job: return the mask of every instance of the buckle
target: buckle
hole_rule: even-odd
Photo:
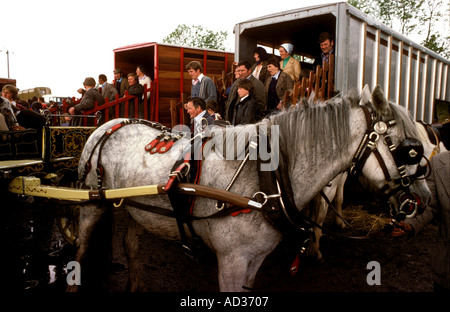
[[[262,207],[263,206],[267,203],[268,199],[273,198],[280,198],[281,196],[281,194],[276,194],[268,195],[263,192],[259,191],[255,193],[252,198],[257,202],[261,203]],[[263,200],[262,202],[258,201],[257,196],[261,195]]]

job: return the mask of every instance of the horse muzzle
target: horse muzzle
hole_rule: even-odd
[[[420,198],[417,194],[409,192],[401,192],[397,198],[397,201],[399,204],[398,208],[391,204],[391,214],[395,219],[395,220],[399,222],[407,218],[412,218],[417,214],[418,208],[420,204]]]

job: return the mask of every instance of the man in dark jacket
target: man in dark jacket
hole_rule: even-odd
[[[334,53],[334,41],[332,35],[327,32],[322,32],[319,37],[319,41],[321,52],[322,53],[315,58],[314,67],[314,71],[319,64],[322,68],[323,66],[324,61],[329,61],[329,56]]]
[[[114,82],[113,82],[120,97],[123,97],[125,93],[125,92],[128,88],[129,84],[128,85],[128,80],[124,77],[122,75],[122,71],[120,68],[116,68],[114,71]]]
[[[144,91],[144,86],[139,83],[138,77],[136,73],[130,73],[127,75],[129,86],[127,90],[130,96],[131,95],[136,96],[136,98],[131,101],[129,101],[129,118],[134,118],[138,117],[140,118],[144,118],[144,112],[142,98]],[[138,103],[138,116],[135,116],[135,101],[139,102]]]
[[[191,118],[191,130],[192,134],[196,135],[198,133],[203,131],[205,127],[214,123],[214,118],[210,115],[206,109],[206,104],[205,100],[199,97],[193,97],[188,101],[187,106],[187,111]]]
[[[104,105],[104,99],[102,95],[95,88],[96,83],[94,78],[88,76],[83,83],[84,87],[86,91],[83,96],[79,104],[77,104],[69,109],[69,113],[73,115],[79,115],[94,108],[96,101],[100,105]],[[78,126],[82,125],[81,118],[79,117],[73,117],[71,125],[74,126]],[[93,118],[88,118],[87,123],[90,126],[94,126],[95,122]]]
[[[284,99],[286,92],[292,93],[293,88],[294,84],[290,76],[282,71],[279,64],[278,60],[274,58],[268,59],[267,69],[271,76],[268,77],[265,84],[265,88],[267,97],[267,106],[266,115],[276,112],[280,111],[282,107],[282,103]]]
[[[237,92],[239,96],[239,101],[235,104],[234,108],[234,112],[231,123],[233,125],[245,124],[256,123],[258,120],[258,108],[253,93],[254,88],[252,82],[248,79],[240,79],[237,85]]]
[[[263,112],[266,108],[266,96],[263,83],[254,77],[251,73],[251,67],[249,61],[242,61],[238,63],[237,70],[239,74],[239,79],[235,81],[231,87],[225,110],[225,120],[232,122],[233,118],[233,113],[235,109],[235,105],[240,101],[239,96],[237,92],[237,85],[240,80],[244,79],[248,79],[253,82],[254,92],[254,96],[256,103],[255,118],[258,122],[263,116]]]

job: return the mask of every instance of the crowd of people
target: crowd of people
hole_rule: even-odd
[[[185,105],[186,110],[190,116],[193,124],[196,116],[200,115],[203,119],[222,120],[232,125],[254,123],[271,114],[281,110],[284,96],[287,91],[292,92],[294,84],[300,80],[302,76],[301,63],[293,56],[294,46],[290,43],[282,43],[278,49],[280,56],[269,55],[263,47],[256,47],[253,55],[254,61],[244,60],[237,63],[235,75],[236,80],[227,91],[224,107],[219,107],[216,86],[211,78],[203,74],[202,65],[197,61],[191,62],[185,67],[192,81],[190,100]],[[59,120],[58,124],[65,126],[71,125],[78,126],[82,124],[82,116],[86,111],[93,110],[96,101],[99,105],[105,104],[105,98],[110,102],[125,95],[125,92],[138,98],[138,111],[135,113],[135,105],[128,105],[128,111],[126,115],[124,102],[119,105],[119,117],[133,117],[144,118],[144,94],[145,86],[150,89],[151,79],[142,65],[138,65],[135,72],[130,73],[125,76],[120,68],[114,69],[114,82],[110,84],[104,74],[99,75],[97,83],[93,77],[87,77],[83,83],[83,88],[77,89],[81,96],[79,103],[73,103],[69,98],[67,101],[68,107],[63,109],[56,103],[45,103],[43,98],[36,98],[26,101],[19,99],[17,88],[11,85],[7,85],[3,88],[0,106],[0,130],[19,130],[31,124],[28,120],[34,120],[33,124],[46,124],[41,112],[47,109],[52,113],[66,114]],[[334,42],[332,36],[328,33],[321,33],[319,41],[322,55],[316,59],[316,65],[327,59],[330,54],[334,53]],[[109,120],[115,117],[115,108],[109,110]],[[86,125],[95,125],[94,119],[90,117]],[[197,109],[196,105],[201,105],[201,109]],[[145,96],[150,98],[150,91]],[[24,112],[26,109],[34,113]],[[201,98],[200,102],[194,98]]]
[[[145,88],[149,89],[151,85],[151,78],[147,75],[144,67],[140,64],[136,69],[136,73],[129,73],[125,78],[120,68],[114,69],[114,81],[112,84],[108,83],[106,75],[100,74],[98,78],[98,84],[93,77],[87,77],[83,83],[83,87],[77,90],[81,97],[80,103],[76,103],[70,98],[66,99],[67,108],[53,101],[46,103],[43,97],[39,97],[34,96],[32,99],[24,100],[19,98],[19,90],[14,85],[8,84],[4,86],[1,91],[0,104],[0,130],[7,131],[14,131],[23,130],[27,128],[35,128],[39,134],[43,126],[48,122],[43,112],[47,110],[52,114],[64,115],[57,120],[56,124],[63,126],[77,126],[81,125],[82,119],[81,115],[85,112],[93,109],[96,101],[99,105],[105,104],[105,98],[110,102],[115,100],[117,95],[122,98],[127,90],[129,95],[137,96],[139,110],[138,114],[139,118],[144,118],[144,113],[143,102]],[[129,109],[128,116],[135,116],[135,109],[134,105],[129,105]],[[124,103],[120,107],[120,116],[124,118]],[[114,111],[110,108],[109,113],[110,119],[114,117]],[[94,120],[88,120],[88,125],[94,125]],[[150,92],[147,92],[147,98],[150,98]]]
[[[80,102],[69,108],[68,113],[73,116],[71,124],[75,126],[81,125],[82,118],[78,116],[85,112],[93,109],[96,101],[100,105],[104,104],[106,99],[110,102],[125,96],[125,92],[128,92],[128,95],[135,96],[138,100],[138,112],[135,111],[135,105],[130,104],[128,107],[128,116],[133,118],[137,115],[138,118],[144,118],[144,102],[145,98],[150,99],[150,93],[149,91],[144,95],[145,90],[150,88],[152,80],[147,74],[144,66],[138,65],[135,72],[129,73],[125,76],[120,68],[115,68],[114,73],[114,80],[112,84],[108,83],[106,75],[103,74],[99,75],[98,80],[99,87],[96,88],[97,85],[95,79],[91,77],[87,77],[83,83],[84,88],[78,90],[82,97]],[[125,102],[119,103],[119,117],[125,117]],[[109,109],[109,120],[115,117],[114,109]],[[87,125],[93,125],[93,121],[89,119]]]
[[[280,56],[269,55],[263,47],[256,47],[253,54],[254,62],[243,60],[236,64],[235,76],[236,80],[227,90],[225,104],[221,111],[210,110],[206,108],[207,103],[212,106],[217,107],[217,92],[212,79],[203,74],[201,64],[197,61],[191,62],[185,67],[192,81],[190,97],[185,104],[185,108],[191,118],[191,129],[197,129],[193,126],[197,121],[199,116],[203,116],[204,120],[208,120],[209,115],[223,114],[224,121],[231,125],[254,123],[271,114],[279,112],[284,108],[283,103],[286,92],[292,93],[295,83],[299,83],[303,76],[308,77],[310,69],[302,70],[300,61],[293,56],[294,48],[292,43],[282,43],[278,49]],[[327,31],[319,35],[319,43],[321,51],[321,55],[317,57],[314,65],[323,65],[323,61],[328,61],[329,55],[334,53],[334,39]],[[199,102],[197,98],[203,99],[203,109],[193,110],[192,106]]]

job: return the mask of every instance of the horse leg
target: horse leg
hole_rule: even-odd
[[[251,290],[246,288],[252,288],[258,270],[266,256],[270,253],[260,255],[254,259],[251,259],[247,256],[242,251],[234,251],[230,254],[223,256],[217,256],[218,260],[218,278],[220,290],[222,292],[236,292],[249,291]]]
[[[264,260],[276,247],[282,239],[282,234],[266,223],[258,223],[261,219],[255,219],[245,225],[239,221],[230,233],[234,233],[234,236],[223,237],[224,232],[219,230],[221,239],[217,241],[213,249],[216,253],[218,262],[218,275],[219,287],[221,292],[235,292],[250,291],[253,286],[255,279],[257,273]],[[221,230],[230,228],[226,226]],[[257,224],[257,227],[252,225]]]
[[[143,230],[141,226],[131,217],[126,234],[124,238],[124,246],[125,252],[128,262],[129,277],[128,280],[128,288],[130,292],[145,291],[145,286],[141,284],[139,275],[140,271],[139,250],[139,237]]]
[[[340,215],[342,216],[342,210],[344,198],[344,187],[348,174],[348,172],[344,172],[341,176],[338,183],[336,190],[335,201],[335,207],[339,214]],[[339,217],[336,214],[335,220],[336,224],[342,229],[344,229],[345,228],[345,224],[343,220]]]
[[[324,198],[320,195],[316,195],[310,203],[311,211],[311,219],[321,226],[322,226],[327,214],[328,206]],[[319,262],[323,261],[322,255],[320,251],[320,239],[322,235],[322,230],[317,227],[313,227],[314,235],[314,239],[310,241],[309,247],[307,251],[307,255],[311,256]]]
[[[90,244],[94,231],[99,223],[104,217],[108,209],[106,206],[97,204],[88,204],[80,207],[79,226],[78,237],[75,242],[78,248],[76,253],[75,260],[76,261],[81,264],[81,263],[85,262],[88,252]],[[66,291],[70,292],[74,292],[78,291],[78,285],[67,285]],[[82,273],[84,271],[82,265]],[[83,277],[82,281],[85,279]]]

